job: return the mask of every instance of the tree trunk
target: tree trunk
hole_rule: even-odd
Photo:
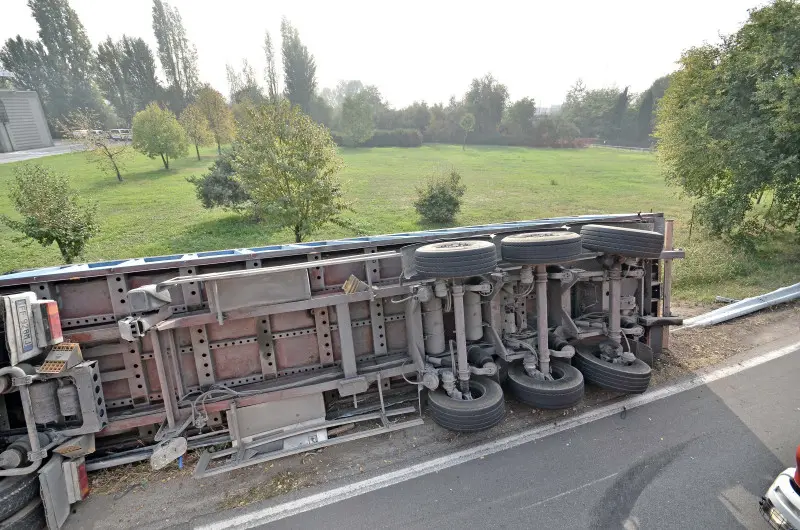
[[[298,243],[302,242],[302,237],[301,228],[299,225],[295,225],[294,230],[295,238],[295,242]]]
[[[197,144],[195,144],[197,157],[197,160],[200,161],[201,159],[199,151],[199,148]]]
[[[160,154],[164,168],[168,170],[169,168],[168,158],[165,158],[165,154],[161,153]]]
[[[218,153],[218,155],[222,156],[221,155],[221,147],[219,141],[217,141]]]
[[[63,259],[66,264],[73,264],[73,259],[67,247],[60,242],[56,241],[58,248],[59,246],[59,251]]]
[[[118,181],[121,182],[123,181],[120,171],[117,164],[116,163],[112,157],[111,161],[115,170]]]
[[[470,131],[465,131],[465,134],[463,143],[462,147],[462,151],[465,151],[465,149],[468,133]]]

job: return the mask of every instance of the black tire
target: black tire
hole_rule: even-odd
[[[582,226],[581,233],[584,247],[590,250],[629,257],[636,257],[654,259],[659,259],[664,246],[664,235],[657,232],[615,226],[591,225]]]
[[[605,361],[586,351],[577,351],[573,359],[575,366],[582,372],[586,382],[614,391],[625,393],[644,393],[649,385],[652,373],[651,369],[644,361],[637,359],[630,365],[617,364]]]
[[[428,393],[428,405],[432,419],[439,425],[449,430],[460,432],[476,432],[491,428],[501,422],[505,415],[505,403],[502,389],[497,382],[487,377],[473,376],[470,380],[470,388],[475,398],[471,400],[457,400],[452,398],[441,388]]]
[[[521,362],[514,363],[509,366],[508,381],[508,386],[513,396],[522,403],[541,409],[559,409],[572,407],[581,400],[584,394],[584,378],[580,371],[568,363],[554,360],[551,363],[551,371],[554,381],[544,381],[535,379],[527,375]]]
[[[30,501],[38,496],[39,488],[38,474],[34,472],[30,474],[21,476],[0,478],[0,521],[4,521],[27,505]]]
[[[497,265],[497,253],[495,245],[489,241],[477,240],[470,240],[466,241],[449,241],[430,244],[419,247],[415,252],[414,259],[416,272],[424,276],[442,278],[476,276],[494,271]]]
[[[39,498],[35,498],[28,503],[23,508],[7,519],[0,522],[0,530],[39,530],[43,529],[47,526],[44,509],[42,502]]]
[[[504,261],[511,263],[534,264],[547,264],[564,263],[578,259],[582,252],[581,236],[576,233],[564,231],[560,232],[535,232],[509,235],[501,241],[501,252]]]

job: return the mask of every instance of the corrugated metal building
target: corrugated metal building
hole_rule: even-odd
[[[8,152],[47,147],[53,146],[53,142],[40,101],[36,92],[32,91],[0,90],[0,152]]]

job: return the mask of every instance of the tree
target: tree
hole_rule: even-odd
[[[146,108],[135,115],[133,121],[133,147],[150,158],[160,156],[165,169],[169,169],[169,160],[188,154],[188,146],[186,133],[172,112],[168,110],[163,110],[156,103],[151,103]]]
[[[198,86],[197,53],[194,45],[189,42],[178,9],[170,6],[165,0],[153,0],[153,28],[158,46],[158,55],[166,77],[171,108],[176,113],[182,111],[193,99]]]
[[[226,103],[222,94],[206,84],[199,90],[196,103],[198,108],[205,117],[208,122],[210,130],[218,147],[218,154],[221,154],[221,144],[232,142],[234,134],[234,124],[233,113]]]
[[[423,102],[415,102],[405,110],[404,108],[404,113],[406,116],[406,123],[404,124],[410,128],[415,128],[423,134],[430,124],[432,117],[431,112],[426,102],[422,101]]]
[[[365,88],[364,84],[358,80],[343,81],[343,80],[338,82],[337,86],[333,89],[327,88],[323,89],[321,95],[327,102],[332,107],[336,109],[341,107],[346,97],[355,95],[364,90]]]
[[[180,122],[186,132],[187,137],[196,148],[197,161],[201,160],[199,150],[199,146],[204,146],[210,144],[214,139],[209,127],[208,121],[203,113],[196,103],[190,105],[181,113]]]
[[[235,68],[230,64],[226,64],[226,74],[229,85],[231,104],[247,102],[248,101],[255,104],[260,104],[264,99],[263,92],[257,81],[254,70],[247,60],[243,58],[241,72],[237,72]]]
[[[621,92],[615,87],[588,90],[580,78],[570,90],[562,107],[562,113],[578,127],[582,136],[591,138],[602,137],[607,138],[613,133],[613,120],[624,113],[627,106],[616,108],[621,102]],[[627,101],[627,91],[624,97]]]
[[[613,144],[619,144],[622,136],[623,128],[623,121],[629,106],[630,100],[627,86],[623,91],[619,93],[613,106],[609,110],[605,120],[604,126],[601,132],[601,137]]]
[[[465,113],[462,117],[459,123],[464,132],[464,138],[462,148],[462,150],[465,150],[466,143],[468,134],[475,129],[476,121],[475,116],[470,113]]]
[[[24,164],[14,169],[14,179],[10,187],[9,197],[17,212],[22,216],[22,220],[14,220],[2,215],[2,221],[13,230],[21,232],[25,237],[15,241],[20,241],[29,238],[46,247],[56,242],[65,263],[71,263],[82,254],[88,240],[99,231],[95,218],[96,204],[81,199],[81,195],[70,187],[68,176],[55,173],[52,169],[36,164]]]
[[[333,128],[334,118],[334,110],[328,104],[326,100],[315,93],[311,100],[309,114],[313,120],[329,128]]]
[[[574,123],[562,115],[557,115],[554,120],[555,126],[555,142],[558,146],[563,147],[569,146],[578,138],[580,131]]]
[[[800,231],[800,159],[797,155],[797,147],[800,143],[800,85],[796,67],[800,51],[800,4],[789,0],[777,0],[763,8],[751,10],[748,20],[738,32],[722,39],[722,44],[693,48],[684,53],[657,110],[658,159],[667,181],[680,187],[691,198],[698,202],[698,218],[713,234],[745,239],[768,230],[793,226]],[[758,203],[764,197],[768,197],[769,205]]]
[[[288,101],[276,104],[247,108],[245,117],[239,125],[239,134],[233,150],[233,168],[252,201],[252,207],[259,217],[277,228],[291,228],[298,243],[326,223],[344,224],[341,214],[348,209],[337,174],[342,167],[342,161],[328,131],[302,112],[299,106],[292,106]]]
[[[107,111],[93,82],[93,60],[91,44],[77,15],[66,0],[28,0],[28,5],[39,27],[39,41],[24,40],[18,36],[14,39],[8,39],[0,54],[0,60],[5,68],[14,74],[18,84],[24,88],[38,91],[52,128],[56,129],[59,122],[65,119],[70,111],[80,108],[87,108],[105,118]]]
[[[49,99],[48,89],[50,81],[48,74],[48,56],[41,41],[35,41],[24,39],[19,35],[13,39],[8,39],[0,52],[0,63],[3,67],[14,75],[14,84],[22,89],[36,91],[46,109],[48,104],[52,105]]]
[[[317,85],[316,78],[316,67],[314,57],[309,52],[307,48],[300,40],[298,32],[285,17],[281,22],[282,52],[285,85],[284,94],[293,105],[299,105],[307,115],[310,111],[312,98],[315,94]]]
[[[97,56],[97,82],[103,96],[111,103],[117,114],[126,124],[130,124],[133,116],[137,110],[130,93],[127,75],[123,68],[122,50],[120,44],[114,42],[109,37],[98,45]]]
[[[649,137],[652,132],[654,109],[655,111],[655,103],[652,90],[648,89],[643,94],[640,100],[637,118],[637,138],[640,144],[644,145],[649,142]]]
[[[84,154],[89,162],[95,164],[101,172],[113,172],[119,182],[123,181],[122,173],[131,154],[130,144],[126,142],[113,140],[103,133],[95,134],[94,131],[102,128],[98,116],[89,109],[79,109],[70,113],[65,122],[60,122],[59,127],[63,136],[72,140],[82,146]]]
[[[431,120],[426,132],[425,137],[426,141],[432,142],[453,143],[463,143],[463,130],[460,126],[460,120],[464,112],[463,104],[452,97],[447,106],[440,104],[433,105],[431,108]]]
[[[122,41],[122,67],[127,76],[128,88],[135,103],[136,112],[143,109],[150,103],[161,101],[163,97],[163,89],[157,77],[155,59],[152,51],[143,39],[123,36]]]
[[[366,91],[362,91],[355,95],[346,97],[342,106],[342,130],[352,141],[356,145],[360,144],[370,139],[374,135],[373,112],[373,107],[369,99],[369,95]]]
[[[508,91],[505,85],[498,82],[490,73],[480,78],[473,79],[469,90],[465,96],[464,101],[468,111],[474,115],[475,121],[475,129],[482,134],[496,133],[502,119],[508,97]]]
[[[508,108],[507,115],[507,128],[512,135],[527,136],[532,136],[534,129],[533,123],[536,109],[534,99],[526,97],[515,102]]]
[[[637,114],[636,126],[637,140],[639,145],[647,146],[652,143],[652,135],[656,117],[656,109],[659,101],[663,96],[666,89],[669,84],[670,76],[665,76],[656,80],[640,97]]]
[[[145,108],[147,104],[160,99],[161,89],[156,76],[154,59],[151,50],[142,39],[124,36],[120,41],[115,42],[109,37],[98,45],[96,61],[97,65],[97,82],[104,98],[111,103],[124,125],[129,126],[135,113]]]
[[[265,56],[266,60],[265,79],[267,86],[267,96],[271,104],[275,104],[279,101],[280,95],[278,87],[279,83],[278,76],[278,71],[276,66],[274,49],[271,37],[268,31],[265,32],[264,47]]]

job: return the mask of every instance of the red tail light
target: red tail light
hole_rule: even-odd
[[[800,486],[800,447],[799,445],[796,451],[796,468],[794,476],[794,480],[796,485]]]

